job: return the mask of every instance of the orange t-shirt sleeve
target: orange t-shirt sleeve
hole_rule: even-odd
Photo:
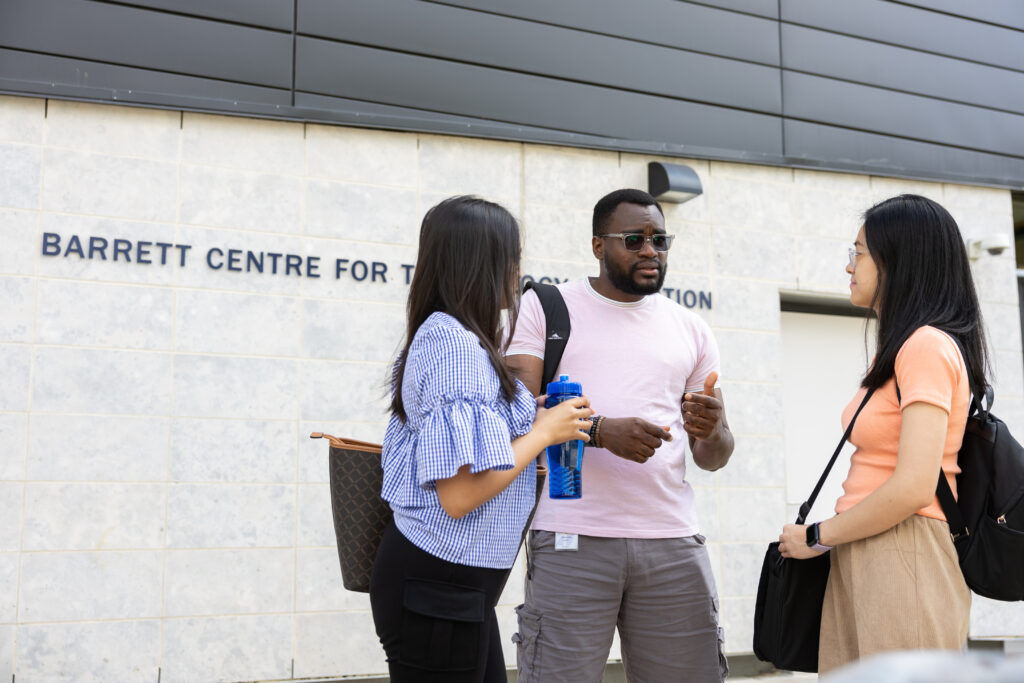
[[[932,327],[922,327],[913,333],[900,349],[895,360],[895,376],[901,394],[900,401],[901,409],[915,402],[922,402],[937,406],[950,414],[961,373],[961,361],[959,351],[954,342],[944,333]]]

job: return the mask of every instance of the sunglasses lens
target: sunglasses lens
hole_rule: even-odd
[[[623,237],[623,240],[625,248],[630,251],[638,251],[641,249],[644,242],[644,235],[635,235],[631,234]]]
[[[660,251],[665,251],[668,249],[669,241],[668,237],[665,235],[653,235],[652,238],[652,244],[655,250]]]

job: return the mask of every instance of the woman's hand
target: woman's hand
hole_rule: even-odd
[[[538,407],[533,427],[544,439],[548,445],[560,444],[572,440],[582,440],[588,443],[591,424],[590,416],[594,413],[589,406],[589,400],[585,396],[567,400],[550,409],[542,408],[547,396],[537,397]]]
[[[461,466],[454,477],[436,480],[435,485],[440,504],[448,515],[456,519],[463,517],[502,492],[548,446],[576,439],[587,441],[591,422],[589,418],[593,413],[585,396],[568,400],[551,409],[538,408],[537,415],[529,432],[511,442],[514,465],[511,469],[490,469],[475,473],[471,472],[469,465]],[[545,396],[537,400],[542,406]]]
[[[807,545],[806,534],[807,525],[787,524],[784,527],[783,532],[779,537],[779,550],[783,557],[797,559],[809,559],[821,555],[824,551],[817,551]]]

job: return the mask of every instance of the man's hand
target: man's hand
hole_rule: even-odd
[[[682,406],[683,424],[685,430],[693,439],[702,440],[714,440],[720,437],[723,429],[723,418],[724,410],[722,401],[716,396],[714,387],[719,375],[713,371],[706,379],[703,393],[686,393],[683,398]]]
[[[645,463],[663,442],[673,440],[669,428],[656,425],[640,418],[631,417],[629,418],[606,418],[601,422],[599,437],[601,445],[619,457],[639,463]]]
[[[684,429],[688,434],[690,448],[695,462],[701,469],[712,471],[719,469],[727,463],[734,449],[734,440],[727,422],[721,391],[714,388],[719,375],[713,371],[706,377],[703,393],[685,393],[681,406]]]

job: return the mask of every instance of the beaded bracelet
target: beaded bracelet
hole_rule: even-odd
[[[605,418],[602,416],[594,416],[591,433],[591,446],[598,448],[602,448],[603,446],[601,442],[600,433],[601,426]]]
[[[597,447],[597,439],[599,424],[602,416],[597,415],[592,415],[591,418],[592,423],[588,432],[590,440],[589,443],[590,446]]]

